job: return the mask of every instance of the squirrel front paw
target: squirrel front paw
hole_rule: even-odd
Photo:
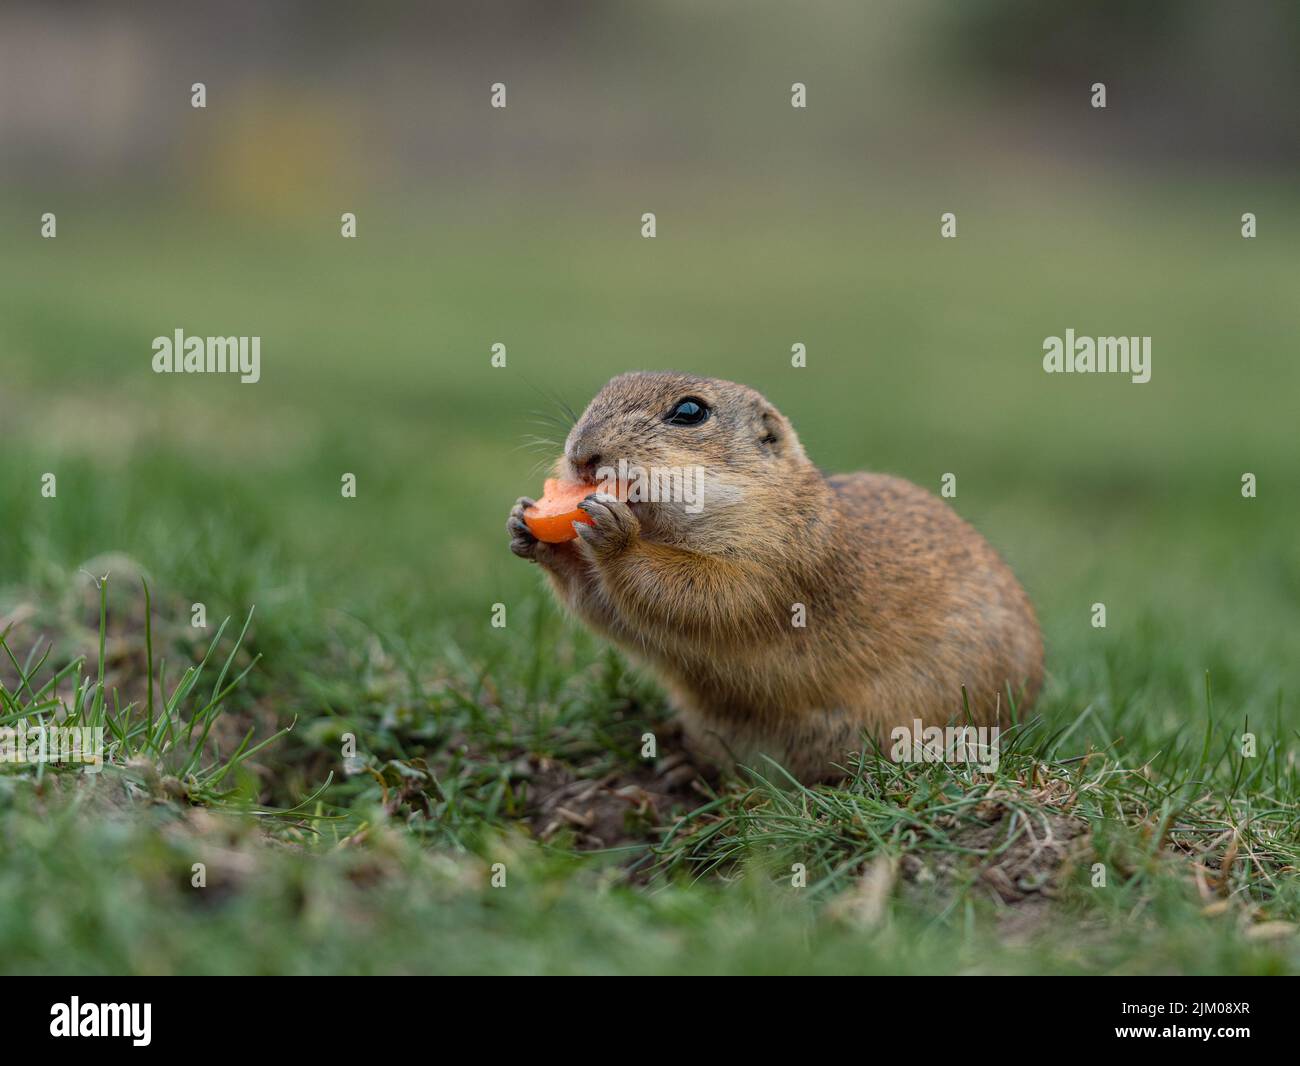
[[[609,558],[623,551],[640,535],[640,523],[628,505],[609,493],[596,493],[584,499],[578,506],[593,520],[593,525],[575,524],[575,529],[584,551],[599,559]]]
[[[537,561],[537,551],[540,543],[528,527],[523,517],[524,510],[534,505],[535,500],[525,497],[520,497],[511,510],[506,525],[507,530],[510,535],[510,548],[513,553],[522,558],[532,561]]]

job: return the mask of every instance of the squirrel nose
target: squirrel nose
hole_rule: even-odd
[[[603,456],[598,452],[587,450],[575,450],[570,456],[569,461],[575,473],[584,480],[593,480],[602,460]]]

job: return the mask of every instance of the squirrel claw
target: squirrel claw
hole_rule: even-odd
[[[511,536],[510,549],[515,555],[535,562],[537,549],[540,543],[528,527],[523,517],[523,511],[528,507],[533,506],[534,501],[526,497],[520,497],[510,512],[506,525],[507,531]]]
[[[580,542],[591,552],[600,557],[607,557],[625,549],[638,535],[640,530],[639,522],[629,506],[609,493],[594,493],[577,505],[593,520],[594,525],[574,524]]]

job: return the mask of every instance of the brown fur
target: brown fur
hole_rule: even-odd
[[[757,392],[739,384],[676,373],[629,373],[606,384],[569,435],[557,475],[592,481],[594,455],[602,466],[623,459],[642,468],[704,466],[707,476],[703,513],[691,515],[683,502],[623,503],[602,493],[582,504],[596,525],[578,528],[580,539],[560,546],[538,543],[522,523],[523,498],[510,514],[511,549],[545,568],[558,598],[581,619],[654,669],[672,696],[694,750],[708,759],[755,764],[767,754],[805,782],[832,778],[867,734],[888,750],[891,727],[964,722],[963,685],[976,724],[1006,723],[1008,688],[1025,711],[1041,687],[1043,649],[1033,609],[1012,572],[977,532],[939,499],[905,480],[876,473],[824,476],[808,459],[790,423]],[[688,395],[707,401],[713,414],[700,426],[672,426],[663,418]],[[806,627],[792,626],[792,604],[806,605]]]

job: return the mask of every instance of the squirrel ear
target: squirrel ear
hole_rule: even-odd
[[[762,434],[759,441],[760,445],[774,454],[782,454],[785,448],[786,434],[785,426],[781,416],[774,410],[769,408],[763,411],[761,418],[761,426]]]

